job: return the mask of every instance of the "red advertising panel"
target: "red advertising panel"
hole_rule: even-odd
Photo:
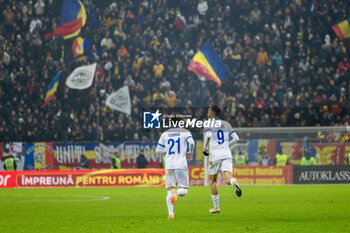
[[[164,169],[140,169],[138,170],[83,170],[61,171],[56,170],[52,171],[32,171],[10,172],[0,172],[0,188],[27,187],[100,187],[123,186],[165,186],[165,173]]]
[[[293,171],[292,166],[233,166],[233,176],[237,179],[240,184],[265,184],[263,185],[271,184],[275,184],[279,185],[284,184],[293,184]],[[204,185],[204,167],[200,166],[189,166],[189,178],[190,186],[200,186]],[[224,180],[219,173],[218,183],[224,184]]]
[[[293,173],[292,166],[288,165],[289,166],[233,166],[233,176],[237,179],[240,184],[255,184],[272,185],[293,184]]]
[[[188,167],[189,173],[189,180],[190,186],[203,186],[204,184],[204,167],[200,166],[190,166]]]

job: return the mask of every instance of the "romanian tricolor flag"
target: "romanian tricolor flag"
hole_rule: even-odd
[[[334,31],[341,41],[342,40],[348,38],[350,38],[350,18],[348,19],[343,21],[339,23],[332,26],[333,31]]]
[[[75,39],[72,46],[72,50],[74,55],[74,57],[78,57],[80,55],[84,54],[85,51],[91,47],[91,45],[87,38],[83,39],[82,37],[79,37]]]
[[[42,106],[41,107],[41,108],[45,107],[48,103],[49,102],[53,99],[54,95],[57,90],[59,82],[60,73],[59,72],[50,84],[49,88],[46,94],[45,100]]]
[[[51,38],[57,36],[64,37],[64,39],[67,39],[72,38],[79,35],[81,28],[85,25],[87,16],[86,17],[86,12],[84,7],[82,3],[78,0],[63,0],[63,4],[61,12],[61,16],[59,26],[57,26],[54,32],[45,34],[45,38]]]
[[[230,73],[230,72],[222,60],[208,41],[194,56],[191,62],[187,68],[191,71],[195,73],[196,75],[204,77],[209,80],[216,82],[218,86],[222,86],[222,82]]]
[[[25,148],[24,146],[25,152],[25,170],[52,170],[53,168],[53,160],[54,156],[53,143],[47,143],[43,142],[41,143],[25,144]]]

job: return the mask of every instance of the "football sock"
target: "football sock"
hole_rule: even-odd
[[[214,203],[214,208],[218,209],[219,207],[219,194],[215,195],[212,195],[213,205]]]
[[[184,196],[188,193],[188,189],[180,188],[177,190],[177,194],[180,196]]]
[[[167,191],[167,195],[166,200],[168,209],[169,215],[174,215],[173,208],[173,206],[171,202],[172,192],[173,191]]]
[[[236,182],[236,179],[235,178],[231,178],[230,181],[230,185],[234,186],[234,182]]]

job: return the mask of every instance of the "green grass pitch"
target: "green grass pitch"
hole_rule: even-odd
[[[165,201],[166,188],[150,187],[103,188],[68,188],[46,189],[0,189],[0,233],[21,232],[29,233],[46,232],[74,233],[103,232],[109,233],[120,232],[168,232],[206,232],[211,233],[218,232],[309,232],[350,232],[350,185],[327,185],[323,186],[243,186],[243,195],[240,199],[233,195],[233,188],[228,186],[219,187],[221,214],[211,215],[207,210],[212,207],[210,187],[191,187],[187,196],[178,198],[175,208],[175,220],[167,220],[167,209]]]

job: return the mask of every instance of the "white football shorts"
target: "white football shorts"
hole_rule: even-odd
[[[233,172],[232,163],[232,159],[230,158],[225,158],[227,159],[223,159],[212,161],[209,162],[209,175],[215,175],[219,173],[220,172],[224,173],[223,172],[227,171],[232,173]]]
[[[189,188],[189,178],[188,169],[167,169],[165,170],[166,188],[176,187],[177,186],[181,188]]]

